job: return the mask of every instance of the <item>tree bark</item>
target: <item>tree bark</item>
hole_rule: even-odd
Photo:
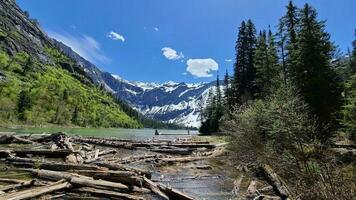
[[[0,199],[5,200],[18,200],[29,199],[33,198],[46,194],[56,191],[64,189],[71,187],[71,184],[63,180],[61,180],[57,182],[50,185],[43,186],[22,191],[6,194],[2,195],[0,198]]]

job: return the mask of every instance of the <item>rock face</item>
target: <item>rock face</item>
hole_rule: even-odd
[[[0,0],[0,22],[1,32],[7,35],[0,36],[5,38],[0,39],[0,45],[4,47],[7,52],[11,55],[24,51],[39,59],[44,62],[51,62],[44,51],[45,47],[52,47],[53,45],[50,38],[43,32],[36,20],[27,20],[26,13],[21,10],[16,4],[14,0]]]

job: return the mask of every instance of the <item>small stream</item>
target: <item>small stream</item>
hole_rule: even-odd
[[[231,192],[234,178],[228,170],[221,165],[221,163],[227,163],[216,157],[215,160],[207,160],[184,163],[180,163],[175,165],[155,168],[149,163],[140,163],[137,167],[145,168],[153,171],[152,180],[165,184],[184,192],[197,199],[205,200],[234,199]],[[105,137],[117,137],[125,139],[147,140],[153,138],[153,137],[161,139],[172,139],[189,137],[193,137],[197,135],[198,131],[190,131],[190,135],[187,135],[187,130],[157,130],[165,135],[154,136],[155,129],[116,129],[112,128],[108,129],[84,128],[35,128],[13,129],[4,129],[0,128],[0,132],[33,133],[50,133],[62,131],[68,134]],[[148,154],[153,152],[148,152],[137,150],[118,149],[118,153],[115,157],[123,157],[147,153]],[[147,199],[161,199],[150,195]]]

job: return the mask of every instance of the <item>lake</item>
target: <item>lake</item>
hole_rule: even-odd
[[[128,139],[143,140],[150,139],[154,137],[158,137],[164,139],[173,139],[179,137],[187,137],[187,130],[175,130],[159,129],[158,132],[164,134],[164,135],[155,136],[155,129],[134,129],[112,128],[62,128],[58,127],[59,128],[10,128],[0,128],[0,132],[5,132],[28,133],[47,133],[64,132],[71,135],[93,136],[102,137],[118,137],[124,139]],[[199,131],[194,131],[190,130],[190,135],[197,135]]]

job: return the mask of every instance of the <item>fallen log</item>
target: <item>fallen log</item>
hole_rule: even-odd
[[[92,163],[95,164],[101,167],[103,167],[107,168],[111,170],[119,170],[130,171],[134,172],[139,175],[146,176],[147,178],[151,178],[151,173],[150,171],[137,168],[125,166],[121,164],[109,162],[98,161],[100,162],[96,162]]]
[[[44,149],[32,149],[26,150],[26,149],[24,150],[13,150],[12,152],[21,157],[24,156],[31,155],[38,156],[42,156],[52,158],[63,158],[67,156],[72,153],[77,153],[69,149],[60,149],[56,150]]]
[[[151,191],[164,199],[168,200],[170,199],[166,194],[162,192],[158,186],[158,184],[153,182],[154,181],[152,181],[145,177],[143,177],[144,185],[146,187],[150,189]]]
[[[233,193],[236,197],[240,197],[240,188],[242,181],[244,177],[243,173],[239,178],[234,181],[234,184]]]
[[[22,191],[6,194],[2,194],[4,195],[0,196],[0,199],[5,200],[18,200],[29,199],[33,198],[46,194],[56,191],[68,188],[72,187],[70,186],[72,185],[64,180],[61,180],[57,182],[50,185],[43,186]]]
[[[126,192],[131,190],[134,188],[127,187],[129,186],[117,182],[113,182],[102,180],[95,180],[91,177],[81,175],[72,173],[62,172],[53,171],[47,170],[41,170],[29,169],[26,171],[30,171],[33,175],[43,179],[51,180],[55,181],[63,179],[67,180],[72,184],[78,186],[85,187],[89,187],[101,189],[105,188],[106,189],[113,190],[126,191]]]
[[[15,135],[1,135],[0,138],[0,144],[9,144],[13,143],[26,144],[30,144],[34,143],[33,141],[26,139],[20,137]]]
[[[13,190],[26,187],[33,186],[35,184],[35,180],[29,180],[31,181],[26,181],[12,185],[1,186],[0,189],[0,191],[7,192],[11,190]]]
[[[4,178],[0,178],[0,182],[9,183],[14,183],[16,184],[21,183],[26,181],[24,180],[14,179]]]
[[[101,189],[97,189],[88,187],[83,187],[79,188],[73,189],[74,192],[83,193],[89,193],[95,196],[101,197],[112,198],[117,198],[127,200],[145,200],[143,199],[145,198],[132,195],[120,193],[118,192],[106,190]]]
[[[96,180],[100,179],[103,180],[114,182],[119,182],[128,185],[142,186],[143,181],[142,177],[138,176],[137,175],[137,174],[131,171],[106,171],[88,170],[71,170],[70,173],[74,173],[91,177]]]
[[[41,161],[28,158],[11,157],[7,158],[6,157],[6,162],[10,163],[16,166],[26,168],[34,168],[51,170],[58,171],[79,170],[105,170],[105,168],[97,166],[92,165],[80,164],[63,163],[59,162]]]
[[[155,154],[147,154],[149,155],[144,154],[143,155],[131,156],[123,158],[118,161],[115,162],[117,163],[124,164],[137,162],[141,161],[154,160],[157,158],[164,157],[163,155]]]
[[[188,155],[192,153],[193,149],[185,148],[175,148],[171,149],[159,148],[155,148],[153,149],[148,149],[151,151],[159,153],[175,154],[180,155]]]
[[[292,195],[289,189],[285,183],[273,170],[269,165],[263,165],[259,167],[261,171],[263,176],[266,180],[273,188],[276,193],[279,197],[284,200],[288,199],[292,199]]]
[[[0,158],[5,158],[14,156],[10,150],[0,150]]]
[[[193,198],[182,192],[172,188],[166,186],[162,184],[158,184],[158,188],[167,195],[170,199],[181,200],[194,200]]]

